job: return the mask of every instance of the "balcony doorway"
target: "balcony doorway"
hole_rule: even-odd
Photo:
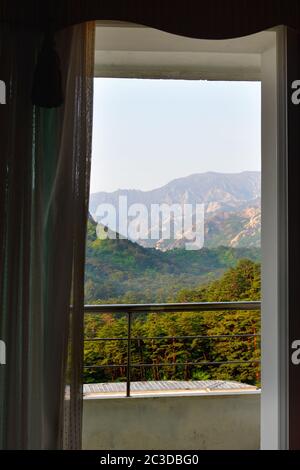
[[[277,202],[279,192],[284,193],[284,169],[283,134],[278,147],[278,103],[282,82],[278,69],[283,34],[281,30],[264,32],[244,38],[222,41],[211,41],[183,38],[136,25],[115,23],[98,23],[96,36],[93,156],[86,261],[85,390],[83,443],[86,448],[111,447],[116,430],[107,431],[113,412],[101,399],[109,397],[133,417],[129,423],[132,429],[139,429],[139,440],[134,443],[142,449],[144,444],[157,448],[158,442],[147,442],[148,427],[158,427],[162,415],[169,424],[160,439],[161,448],[199,448],[200,435],[203,448],[280,448],[285,439],[279,392],[281,380],[276,352],[279,348],[278,330],[286,327],[279,314],[284,308],[284,287],[280,296],[278,290],[284,265],[279,265],[279,243],[286,235],[280,232],[281,211]],[[218,417],[227,404],[245,415],[224,414],[224,427],[216,437],[184,416],[182,426],[186,426],[186,436],[197,436],[189,444],[175,432],[168,438],[172,423],[171,406],[193,410],[213,410],[218,398]],[[134,445],[120,430],[118,445],[127,450]],[[134,417],[141,413],[141,405],[149,424],[142,429]],[[96,424],[107,419],[103,433]],[[204,419],[213,422],[218,418],[212,413]],[[244,436],[237,423],[246,422]],[[126,397],[131,399],[131,405],[117,401]],[[156,397],[163,401],[155,407],[151,399]],[[204,409],[194,401],[205,398]],[[103,409],[102,418],[94,418]]]

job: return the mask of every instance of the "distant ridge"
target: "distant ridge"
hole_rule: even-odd
[[[205,246],[210,248],[219,246],[242,247],[260,247],[261,219],[261,173],[256,171],[245,171],[240,173],[222,173],[212,172],[193,174],[189,176],[175,179],[163,186],[149,191],[145,191],[130,189],[124,189],[112,192],[99,192],[90,195],[90,211],[94,218],[99,204],[108,203],[113,205],[118,212],[118,204],[119,196],[127,196],[128,205],[137,203],[143,204],[149,209],[152,204],[198,204],[203,203],[205,207]],[[184,246],[185,241],[184,237],[180,240],[141,240],[140,244],[145,247],[154,247],[163,251]]]

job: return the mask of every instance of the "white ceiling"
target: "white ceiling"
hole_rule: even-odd
[[[95,44],[95,76],[102,77],[146,78],[202,79],[209,80],[260,80],[261,60],[261,53],[275,45],[276,34],[273,30],[266,31],[242,38],[226,40],[204,40],[188,38],[171,34],[150,28],[126,23],[107,23],[97,24]]]

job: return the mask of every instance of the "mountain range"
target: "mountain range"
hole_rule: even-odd
[[[245,248],[236,248],[220,246],[216,248],[205,248],[194,251],[182,249],[176,249],[163,251],[152,248],[145,248],[127,239],[121,239],[117,236],[113,239],[102,239],[98,237],[98,227],[93,218],[89,216],[87,235],[85,274],[85,303],[103,302],[110,303],[138,303],[175,301],[177,293],[183,289],[190,289],[207,283],[220,277],[228,269],[236,266],[239,260],[246,259],[256,262],[260,262],[260,249],[255,247]]]
[[[178,205],[190,204],[193,208],[200,204],[204,204],[204,247],[213,248],[220,246],[226,246],[235,248],[246,247],[260,247],[261,219],[261,172],[247,172],[226,174],[211,172],[195,174],[173,180],[159,188],[148,191],[129,189],[122,189],[112,192],[99,192],[90,195],[90,212],[95,220],[99,220],[97,213],[98,205],[111,204],[116,210],[117,220],[121,220],[121,224],[125,222],[124,216],[119,208],[120,196],[126,196],[128,208],[134,204],[140,204],[147,208],[148,216],[140,214],[137,222],[139,226],[140,239],[136,240],[141,246],[166,251],[176,248],[184,248],[189,234],[184,232],[178,237],[165,238],[163,234],[171,218],[176,227],[176,217],[172,215],[160,221],[160,238],[154,240],[150,238],[150,231],[154,224],[148,219],[151,212],[151,206],[157,204]],[[120,226],[109,222],[107,227],[122,234]]]

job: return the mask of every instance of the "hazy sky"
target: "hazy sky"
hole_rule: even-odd
[[[249,170],[260,170],[261,151],[260,146],[261,123],[260,82],[221,82],[162,80],[113,79],[95,78],[94,107],[93,149],[91,184],[91,192],[133,188],[147,190],[162,186],[173,179],[195,173],[211,171],[228,173]]]

